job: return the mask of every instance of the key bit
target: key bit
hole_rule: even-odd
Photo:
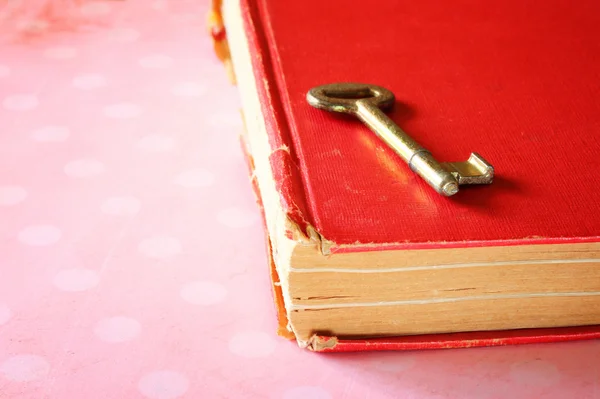
[[[312,88],[307,94],[307,102],[314,107],[329,111],[353,114],[364,123],[381,139],[388,145],[407,163],[411,170],[423,178],[431,187],[444,196],[451,196],[459,192],[459,185],[486,184],[492,184],[495,169],[483,157],[474,152],[466,162],[446,163],[438,163],[428,150],[424,148],[414,140],[396,124],[382,111],[391,108],[395,101],[395,95],[387,89],[375,85],[355,83],[333,83]]]

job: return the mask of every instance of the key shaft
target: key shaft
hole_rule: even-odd
[[[458,193],[458,181],[436,161],[428,150],[423,147],[413,139],[388,117],[378,106],[367,100],[357,100],[357,107],[356,116],[364,123],[381,139],[397,153],[409,166],[411,170],[420,176],[432,187],[439,193],[448,196]]]

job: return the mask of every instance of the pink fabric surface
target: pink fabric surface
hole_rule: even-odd
[[[80,30],[49,33],[26,41],[2,43],[0,51],[0,398],[153,398],[315,398],[600,398],[600,344],[596,341],[494,348],[386,353],[316,354],[299,349],[295,343],[277,337],[262,228],[237,137],[241,129],[238,95],[212,51],[205,24],[209,1],[152,1],[130,0],[85,4],[87,14],[99,22]]]

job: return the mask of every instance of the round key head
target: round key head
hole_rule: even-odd
[[[390,107],[394,104],[395,98],[392,92],[382,87],[370,84],[352,83],[334,83],[315,87],[310,90],[307,94],[307,100],[313,107],[330,111],[346,113],[355,113],[357,109],[357,101],[367,101],[380,108],[385,109]]]

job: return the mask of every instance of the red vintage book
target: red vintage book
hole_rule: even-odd
[[[500,3],[382,0],[372,4],[334,0],[326,1],[227,0],[214,3],[224,27],[215,42],[225,47],[242,99],[246,129],[244,140],[255,189],[264,215],[281,335],[296,339],[300,346],[322,351],[459,347],[596,338],[600,336],[600,229],[599,205],[600,53],[599,2],[551,0],[542,6],[533,1],[509,0]],[[454,196],[440,195],[418,175],[384,142],[357,118],[317,109],[307,102],[307,93],[316,86],[339,82],[359,82],[381,86],[395,93],[395,105],[385,114],[442,162],[464,161],[475,151],[494,166],[493,183],[461,188]]]

